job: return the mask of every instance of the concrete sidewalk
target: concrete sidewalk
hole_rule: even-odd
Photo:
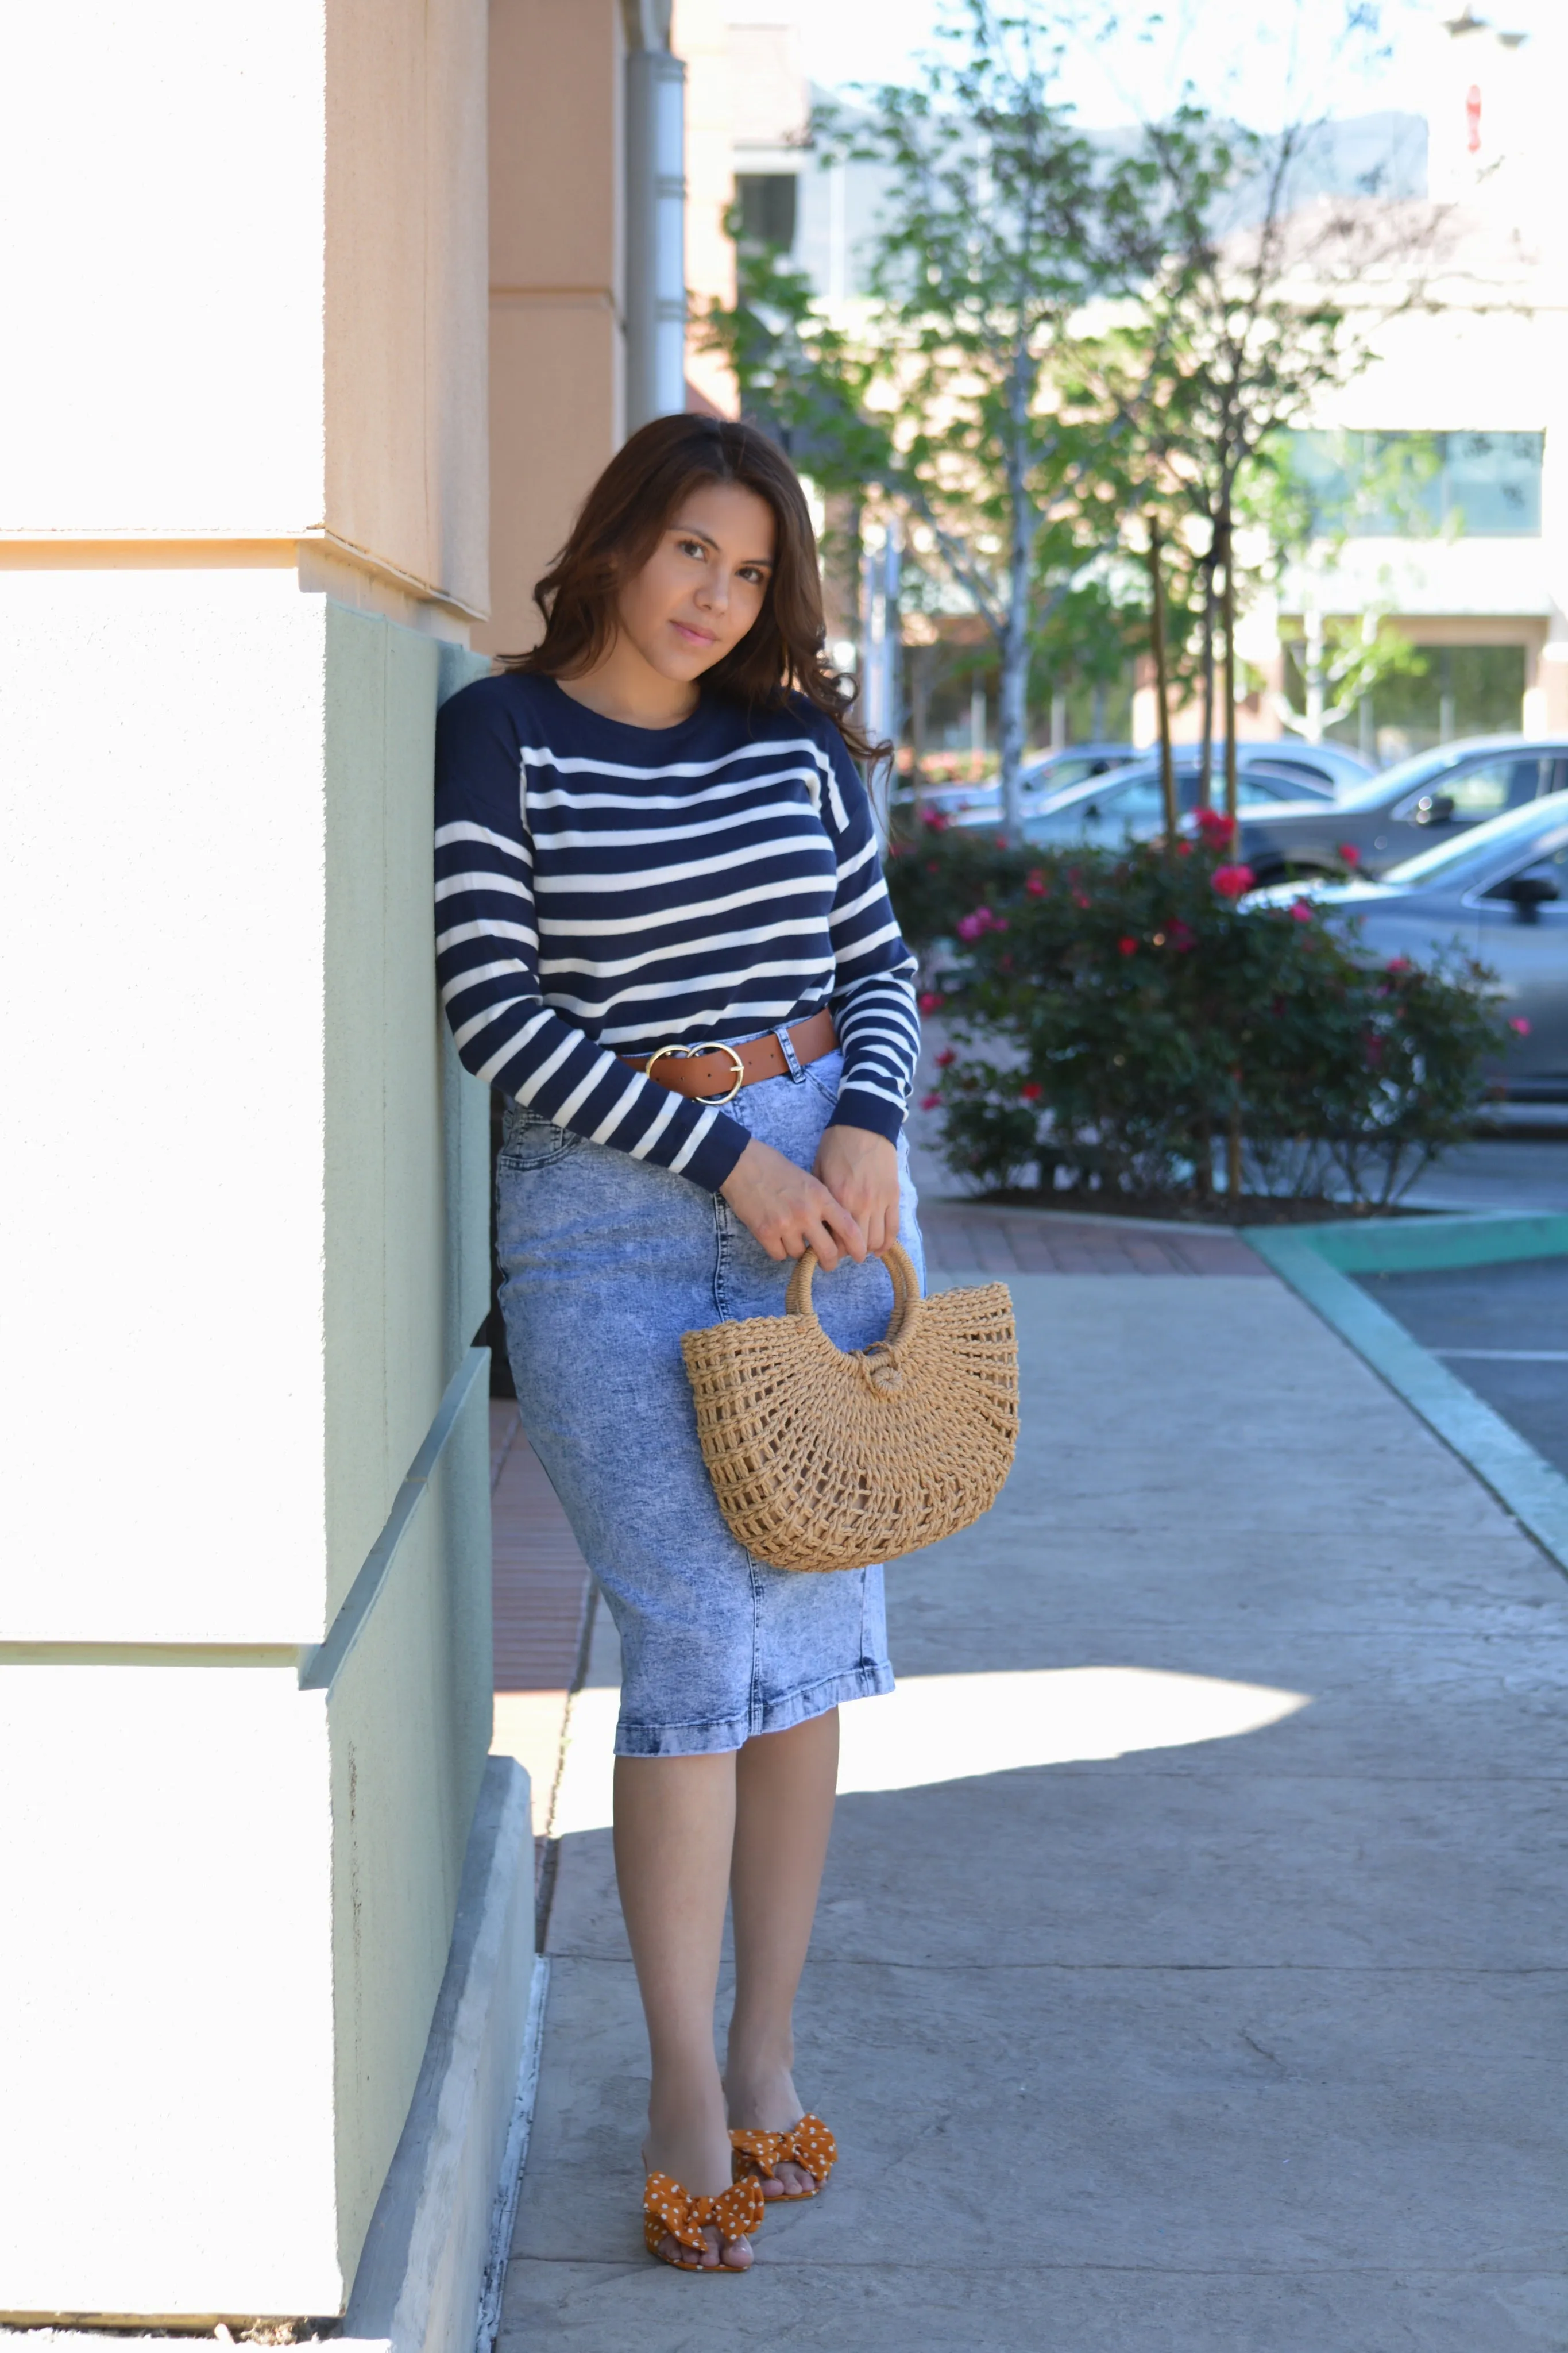
[[[847,1711],[847,1781],[801,2011],[797,2081],[839,2137],[843,2161],[825,2199],[768,2218],[749,2278],[698,2282],[653,2265],[641,2252],[637,2148],[645,2094],[643,2038],[603,1828],[564,1836],[548,1938],[553,1967],[541,2092],[501,2322],[507,2352],[670,2353],[756,2345],[942,2353],[1492,2353],[1568,2345],[1562,2071],[1568,1920],[1561,1859],[1568,1736],[1568,1588],[1465,1470],[1302,1304],[1270,1278],[1015,1274],[1024,1349],[1026,1444],[1000,1506],[978,1528],[889,1572],[897,1696]],[[607,1691],[589,1694],[561,1784],[566,1820],[602,1819]]]

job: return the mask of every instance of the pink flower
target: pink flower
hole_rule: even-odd
[[[1195,934],[1179,919],[1172,923],[1168,934],[1169,944],[1176,953],[1189,952],[1195,945]]]
[[[1254,887],[1256,878],[1253,870],[1244,864],[1226,864],[1216,868],[1212,877],[1213,886],[1216,892],[1226,898],[1237,899]]]
[[[943,1069],[950,1067],[956,1059],[955,1050],[949,1047],[944,1049],[934,1057],[937,1067]]]
[[[1196,812],[1196,823],[1206,847],[1217,849],[1229,844],[1236,831],[1235,821],[1226,814],[1211,807],[1203,807]]]
[[[945,1001],[943,997],[938,992],[929,990],[920,994],[918,1000],[919,1009],[923,1013],[933,1013],[941,1009]]]
[[[952,821],[947,813],[940,809],[930,809],[922,812],[922,821],[927,828],[933,832],[940,833],[949,828]]]
[[[1184,839],[1179,841],[1175,844],[1176,855],[1186,859],[1192,855],[1193,845],[1189,840]]]
[[[1039,1101],[1043,1093],[1043,1087],[1037,1082],[1028,1081],[1020,1087],[1020,1099],[1027,1103],[1034,1103]]]
[[[1075,889],[1072,894],[1075,903],[1081,909],[1087,910],[1091,902],[1089,895],[1080,890]]]
[[[982,907],[959,919],[955,928],[959,937],[966,942],[972,942],[981,937],[992,924],[991,910]]]
[[[1361,860],[1361,851],[1353,843],[1344,842],[1338,845],[1338,855],[1346,865],[1352,868],[1358,865]]]
[[[1025,888],[1027,894],[1036,897],[1046,896],[1047,887],[1043,871],[1038,869],[1031,871],[1026,880]]]
[[[1522,1038],[1531,1035],[1531,1024],[1526,1017],[1512,1017],[1508,1025],[1514,1033]]]
[[[939,1107],[942,1098],[938,1092],[931,1092],[921,1099],[921,1108],[924,1111],[930,1111]]]
[[[1136,954],[1140,944],[1138,938],[1130,935],[1121,937],[1118,942],[1119,953],[1124,957],[1131,957]]]
[[[1290,914],[1297,923],[1309,923],[1313,921],[1313,911],[1310,902],[1303,899],[1298,899],[1291,906]]]
[[[1390,960],[1385,967],[1390,975],[1403,975],[1413,968],[1410,959],[1402,955],[1397,955]]]

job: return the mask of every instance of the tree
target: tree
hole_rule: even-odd
[[[783,432],[796,460],[825,481],[879,491],[907,512],[935,562],[981,617],[997,651],[1004,822],[1017,838],[1031,649],[1094,556],[1116,543],[1121,521],[1106,497],[1103,437],[1058,396],[1084,306],[1132,291],[1156,265],[1161,244],[1147,204],[1155,172],[1147,156],[1109,157],[1073,127],[1068,108],[1052,99],[1060,53],[1037,17],[967,0],[917,83],[860,90],[857,111],[829,110],[816,126],[827,153],[877,162],[889,180],[886,214],[874,239],[870,300],[853,331],[813,301],[802,280],[765,254],[742,254],[742,291],[734,312],[711,311],[709,324],[730,355],[749,408]]]
[[[1302,709],[1298,712],[1284,693],[1273,697],[1277,714],[1287,728],[1309,743],[1321,743],[1327,730],[1349,714],[1383,680],[1394,675],[1424,672],[1426,661],[1408,639],[1381,625],[1382,616],[1371,607],[1360,618],[1327,617],[1313,606],[1305,611],[1300,661],[1304,689]]]

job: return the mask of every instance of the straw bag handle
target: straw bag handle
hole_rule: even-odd
[[[919,1318],[921,1305],[919,1280],[912,1261],[900,1243],[893,1241],[877,1254],[887,1267],[894,1286],[894,1308],[884,1341],[873,1345],[888,1347],[911,1336]],[[808,1248],[795,1265],[786,1293],[786,1314],[813,1316],[812,1284],[817,1263],[816,1253]]]

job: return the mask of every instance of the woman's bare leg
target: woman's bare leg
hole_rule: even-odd
[[[726,2111],[714,2048],[714,2012],[724,1913],[736,1816],[736,1756],[732,1753],[679,1757],[616,1759],[615,1770],[615,1850],[619,1889],[647,2026],[651,2060],[649,2128],[643,2157],[648,2169],[668,2172],[693,2195],[716,2195],[730,2187],[731,2172]],[[740,2267],[752,2260],[747,2242],[740,2239],[726,2248],[726,2261]],[[719,2261],[718,2233],[710,2232],[707,2264]],[[666,2240],[667,2252],[689,2253]]]
[[[838,1716],[836,1709],[782,1733],[753,1737],[742,1746],[736,1760],[736,1812],[731,1883],[737,1992],[729,2033],[724,2084],[732,2126],[787,2130],[804,2113],[793,2082],[793,2009],[811,1934],[832,1820],[838,1758]],[[801,2168],[786,2167],[777,2182],[764,2181],[764,2196],[810,2190],[811,2179]]]

